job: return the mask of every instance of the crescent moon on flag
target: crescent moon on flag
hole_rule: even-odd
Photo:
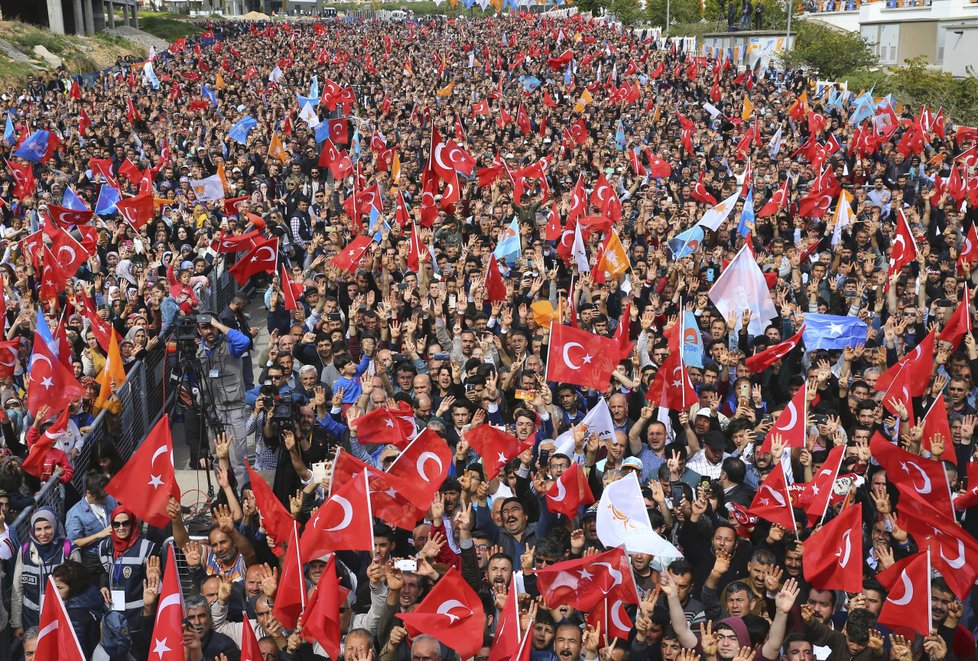
[[[581,364],[575,364],[570,360],[569,355],[569,349],[575,346],[579,348],[584,349],[580,343],[574,342],[570,342],[563,347],[562,356],[563,360],[566,365],[572,369],[577,370],[581,368]]]
[[[426,482],[431,482],[430,478],[426,474],[424,468],[425,463],[429,460],[433,460],[437,464],[439,472],[443,470],[443,465],[441,460],[435,453],[428,451],[421,453],[416,462],[416,468],[419,474]]]
[[[840,565],[843,567],[847,567],[851,552],[851,541],[850,539],[852,531],[847,529],[842,536],[842,540],[844,543],[844,549],[840,548],[836,556],[840,556]]]
[[[965,547],[963,541],[957,538],[957,551],[958,557],[952,560],[944,554],[944,548],[943,544],[941,545],[940,556],[952,569],[959,569],[964,566],[966,559]]]
[[[442,168],[449,171],[454,171],[454,167],[450,165],[445,163],[442,157],[445,147],[445,143],[438,143],[434,148],[434,159],[437,165]]]
[[[903,467],[909,476],[910,472],[907,468],[909,466],[913,466],[924,480],[922,487],[918,487],[915,480],[912,481],[914,488],[921,494],[929,494],[932,490],[932,485],[929,475],[914,461],[906,461]]]
[[[557,491],[557,495],[551,497],[554,501],[561,502],[563,501],[566,495],[566,489],[559,477],[555,482],[556,487]]]
[[[623,603],[619,598],[612,606],[610,610],[610,616],[612,623],[622,631],[627,631],[631,629],[621,618],[621,616],[624,612],[624,607]]]
[[[345,498],[335,494],[332,499],[343,509],[343,518],[339,525],[325,529],[326,532],[330,532],[342,530],[347,528],[353,519],[353,512],[351,503]]]
[[[784,413],[790,412],[791,416],[790,423],[779,427],[784,431],[792,430],[797,425],[798,419],[797,409],[794,402],[790,402],[784,411]]]
[[[438,614],[444,615],[450,618],[451,624],[453,624],[460,619],[460,616],[447,612],[453,608],[460,607],[468,611],[467,615],[470,615],[472,611],[467,608],[465,604],[455,599],[451,599],[441,603],[436,612]]]
[[[166,453],[167,449],[165,445],[159,447],[154,453],[151,459],[151,466],[154,466],[157,458],[162,454]]]
[[[913,599],[914,593],[913,585],[909,577],[908,577],[906,569],[902,569],[900,579],[904,588],[904,595],[899,599],[890,599],[891,603],[898,606],[903,606],[909,603]]]
[[[268,246],[261,246],[255,253],[251,261],[258,261],[263,250],[268,251],[270,257],[266,259],[275,261],[275,252]],[[260,259],[265,259],[264,257]]]
[[[35,354],[30,363],[29,368],[31,371],[36,363],[37,362],[42,361],[46,362],[50,370],[53,372],[53,366],[50,359],[46,355],[42,354]]]
[[[66,251],[70,253],[71,257],[66,264],[72,264],[75,260],[77,256],[74,250],[71,246],[63,245],[58,247],[58,256],[60,260],[60,258],[62,251]]]

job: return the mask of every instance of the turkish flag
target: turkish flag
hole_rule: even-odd
[[[66,431],[70,409],[66,407],[58,417],[30,448],[29,452],[22,465],[22,470],[26,473],[41,479],[45,472],[46,460],[49,452],[60,435]]]
[[[281,286],[285,305],[285,309],[291,311],[301,307],[297,299],[303,295],[305,289],[301,283],[293,283],[290,278],[286,268],[283,264],[280,268],[280,274]]]
[[[349,452],[338,451],[333,468],[333,484],[345,484],[365,472],[369,479],[371,515],[393,526],[407,530],[413,530],[417,522],[424,518],[425,511],[417,507],[405,495],[413,490],[403,479],[368,465],[352,456]]]
[[[173,462],[173,448],[168,416],[164,414],[150,432],[138,449],[106,486],[105,491],[131,510],[137,516],[151,525],[163,528],[171,521],[165,510],[170,496],[179,500],[181,494],[176,481]]]
[[[293,519],[290,531],[287,536],[288,544],[272,612],[275,618],[287,629],[293,629],[300,615],[304,612],[306,604],[306,593],[301,546],[298,530],[298,524]]]
[[[329,128],[329,140],[336,144],[349,144],[349,123],[346,117],[331,119],[327,120]]]
[[[670,176],[672,171],[671,164],[647,149],[646,153],[649,163],[647,168],[649,175],[653,178],[666,178]]]
[[[355,272],[358,268],[365,255],[373,242],[372,237],[365,235],[359,235],[331,260],[333,265],[351,274]]]
[[[401,494],[418,508],[424,510],[430,507],[432,500],[447,477],[453,460],[453,453],[446,442],[432,430],[426,429],[402,451],[388,470],[388,474],[402,480],[406,489]]]
[[[240,285],[244,286],[255,273],[274,273],[276,268],[278,247],[278,238],[276,237],[259,243],[247,253],[228,270]]]
[[[49,205],[47,209],[51,221],[56,225],[65,228],[75,225],[88,223],[92,219],[94,212],[90,210],[77,210],[55,205]]]
[[[572,520],[577,515],[580,507],[594,503],[595,499],[587,483],[587,479],[579,465],[572,461],[570,467],[563,472],[554,482],[546,492],[547,507],[551,512],[563,514]]]
[[[29,376],[26,404],[32,415],[36,417],[41,407],[47,405],[51,411],[60,411],[68,407],[70,403],[82,397],[84,390],[69,369],[57,360],[40,334],[35,334],[32,354],[28,368]]]
[[[604,640],[610,643],[613,639],[628,640],[633,624],[625,609],[625,603],[620,599],[606,599],[601,602],[600,607],[593,609],[587,616],[587,624],[603,634]]]
[[[760,485],[750,507],[749,512],[772,523],[776,524],[790,531],[795,529],[795,523],[786,478],[782,464],[779,462]]]
[[[697,394],[691,382],[686,366],[681,357],[681,353],[678,349],[673,348],[655,376],[646,395],[646,399],[653,405],[664,406],[672,410],[684,410],[697,400]]]
[[[409,214],[407,205],[400,190],[398,191],[395,200],[395,221],[401,228],[405,227],[408,222],[410,222],[411,218]]]
[[[964,493],[959,495],[954,501],[954,506],[957,511],[961,511],[969,509],[978,505],[978,461],[971,461],[967,463],[967,482],[969,489]]]
[[[818,192],[814,190],[801,199],[799,206],[799,215],[804,218],[821,219],[828,211],[834,198],[829,192]]]
[[[547,365],[547,380],[569,383],[595,389],[603,392],[609,387],[611,376],[617,366],[619,351],[617,343],[612,339],[560,324],[552,324]]]
[[[14,193],[15,197],[22,198],[31,196],[36,188],[36,179],[33,173],[31,164],[19,164],[6,161],[6,164],[15,182]]]
[[[805,579],[815,588],[821,590],[843,590],[849,592],[859,592],[862,588],[863,543],[862,520],[862,503],[857,503],[852,506],[844,508],[838,516],[818,529],[806,540],[803,558],[803,570]]]
[[[801,343],[804,327],[802,327],[796,334],[784,341],[768,348],[749,357],[745,361],[745,365],[752,374],[762,372],[769,367],[786,356]]]
[[[8,378],[13,376],[19,361],[19,347],[20,343],[18,339],[6,341],[0,341],[0,378]],[[5,313],[2,320],[5,325]]]
[[[277,545],[286,543],[293,531],[294,518],[277,497],[261,475],[254,471],[245,458],[245,463],[255,500],[255,504],[261,517],[261,523],[266,532],[273,538]]]
[[[892,384],[902,369],[908,372],[908,387],[911,397],[922,397],[928,388],[933,365],[936,333],[932,331],[910,352],[905,355],[896,363],[883,372],[878,378],[875,386],[876,390],[886,392],[892,390]]]
[[[221,235],[217,243],[216,250],[217,253],[233,253],[249,251],[253,249],[262,237],[258,230],[254,230],[245,234],[235,236]]]
[[[558,106],[557,104],[549,94],[549,93],[545,91],[542,98],[543,103],[544,107],[551,108],[557,108]]]
[[[490,254],[489,261],[484,282],[486,293],[486,299],[490,302],[504,301],[507,300],[507,294],[506,285],[500,272],[497,260],[494,255]]]
[[[931,563],[928,553],[918,553],[902,560],[881,573],[877,574],[877,578],[889,592],[878,616],[878,623],[888,625],[895,630],[904,630],[909,629],[925,636],[930,635],[931,621],[930,587],[931,575]]]
[[[489,105],[487,100],[484,99],[472,105],[471,115],[473,118],[477,116],[485,116],[490,114],[490,110]]]
[[[309,599],[307,606],[308,610],[303,622],[302,637],[309,642],[318,642],[328,654],[330,659],[340,658],[341,629],[340,622],[340,607],[345,601],[350,591],[340,585],[337,579],[335,565],[335,554],[330,556],[317,585]]]
[[[57,659],[61,661],[84,661],[85,657],[64,603],[58,590],[53,577],[49,576],[45,588],[42,610],[40,616],[36,644],[35,659]]]
[[[52,227],[52,231],[49,235],[53,239],[50,251],[67,277],[73,277],[89,255],[88,251],[69,234],[59,227]]]
[[[944,443],[944,451],[937,459],[949,461],[956,464],[956,460],[944,397],[939,395],[923,418],[923,433],[921,441],[921,448],[932,453],[932,440],[937,436],[942,436]]]
[[[264,658],[258,645],[258,641],[254,631],[246,613],[244,613],[243,617],[241,639],[241,650],[240,661],[258,661]]]
[[[313,558],[337,550],[373,550],[373,525],[369,495],[368,476],[362,472],[347,480],[337,481],[337,477],[334,473],[333,484],[338,486],[329,497],[316,511],[303,533],[300,545],[300,554],[307,558]]]
[[[462,577],[458,569],[452,566],[411,613],[397,613],[396,617],[402,619],[410,637],[415,637],[421,634],[430,635],[458,653],[460,658],[467,659],[476,655],[483,645],[485,614],[480,598]]]
[[[451,177],[447,182],[442,191],[442,198],[439,203],[440,208],[451,214],[455,204],[461,202],[461,184],[457,172],[453,172]]]
[[[896,229],[891,248],[887,278],[887,286],[891,277],[905,266],[914,262],[918,254],[916,243],[906,218],[902,210],[898,209]]]
[[[532,446],[532,442],[524,443],[515,437],[488,424],[481,424],[469,429],[464,436],[471,448],[475,450],[482,459],[487,481],[491,480],[500,473],[505,464]]]
[[[453,168],[457,173],[470,177],[474,173],[477,161],[457,143],[449,139],[445,146],[447,157]]]
[[[712,206],[716,206],[718,202],[714,196],[708,192],[703,181],[703,173],[701,171],[697,181],[694,184],[691,189],[691,194],[694,199],[702,203]]]
[[[400,448],[407,447],[409,437],[413,436],[415,432],[415,426],[413,422],[413,410],[408,404],[401,402],[398,407],[404,406],[406,408],[391,409],[386,407],[382,407],[360,417],[352,423],[361,444],[392,444]]]
[[[544,569],[533,571],[537,576],[537,587],[548,608],[555,608],[561,605],[569,605],[583,612],[591,611],[604,599],[618,598],[626,603],[638,604],[638,595],[631,569],[631,563],[621,546],[601,553],[556,563]]]
[[[789,185],[789,180],[786,179],[782,186],[777,190],[763,207],[757,212],[757,217],[761,218],[774,215],[786,207],[790,198]]]
[[[520,647],[521,636],[520,627],[520,612],[516,582],[516,577],[512,575],[505,605],[499,612],[496,629],[490,649],[488,661],[509,661],[518,655]]]
[[[589,129],[582,118],[575,121],[567,130],[567,134],[575,144],[580,145],[584,144],[590,138]]]
[[[155,213],[154,200],[154,196],[150,193],[146,193],[118,201],[115,206],[124,219],[137,230],[154,218]]]
[[[907,513],[901,510],[898,524],[911,534],[920,549],[930,548],[932,563],[945,579],[954,594],[962,600],[966,600],[978,576],[978,541],[955,521],[946,518],[934,512],[925,517]]]
[[[177,569],[173,545],[170,545],[168,550],[151,639],[151,655],[158,661],[184,661],[185,655],[183,644],[183,624],[184,612],[180,579]]]
[[[517,125],[524,136],[530,133],[532,129],[530,120],[524,108],[524,105],[521,103],[518,109],[517,116]]]
[[[872,457],[886,469],[887,478],[894,484],[902,497],[900,503],[903,512],[925,512],[933,510],[942,516],[954,517],[946,475],[942,463],[912,454],[898,447],[878,433],[871,438],[870,447]]]
[[[781,435],[784,448],[805,448],[807,433],[808,385],[807,380],[799,389],[775,421],[773,427],[765,436],[764,442],[758,451],[762,453],[771,452],[773,434]]]
[[[949,319],[937,338],[952,344],[952,351],[955,351],[966,334],[972,330],[970,307],[970,290],[966,281],[962,292],[961,300],[958,307]]]
[[[69,276],[64,270],[58,260],[47,246],[44,246],[42,251],[44,256],[41,277],[41,284],[39,295],[42,300],[47,300],[55,298],[65,290]]]
[[[818,472],[809,484],[812,492],[812,498],[805,510],[810,522],[814,523],[823,517],[831,500],[833,487],[837,478],[845,453],[846,447],[839,445],[830,450],[828,456]]]

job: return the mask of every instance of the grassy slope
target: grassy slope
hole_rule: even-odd
[[[203,32],[202,28],[193,23],[179,19],[176,15],[163,12],[148,12],[140,11],[139,16],[139,26],[141,30],[167,41],[171,42],[178,38],[191,36]]]

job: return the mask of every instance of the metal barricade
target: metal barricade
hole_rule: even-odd
[[[167,557],[169,547],[173,545],[174,551],[174,556],[182,590],[184,596],[198,595],[201,586],[195,584],[192,580],[190,570],[185,557],[181,549],[173,544],[173,537],[171,536],[164,540],[161,546],[161,557],[165,560]],[[190,535],[191,540],[206,544],[208,541],[208,536]]]

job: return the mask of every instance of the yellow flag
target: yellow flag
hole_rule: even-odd
[[[753,113],[755,107],[747,96],[744,96],[743,101],[742,117],[742,121],[748,121]]]
[[[215,81],[214,85],[215,89],[221,90],[225,90],[225,83],[221,71],[218,71]]]
[[[454,82],[452,82],[447,85],[441,89],[437,90],[436,95],[440,97],[447,97],[452,95],[454,87]]]
[[[288,162],[288,156],[284,147],[276,132],[273,136],[269,145],[268,155],[273,158],[277,159],[284,164]]]
[[[625,273],[631,267],[624,247],[615,231],[612,231],[605,246],[598,268],[608,273],[615,280]]]
[[[103,407],[111,396],[113,389],[121,386],[125,380],[126,375],[118,343],[118,334],[114,329],[110,329],[111,339],[105,366],[96,380],[101,386],[96,402],[97,407]]]
[[[401,168],[401,164],[398,152],[395,150],[391,169],[392,177],[394,184],[398,184]]]
[[[559,319],[556,311],[548,300],[540,300],[531,304],[531,309],[535,322],[542,327],[548,327],[550,323],[555,321],[559,323]]]
[[[578,101],[575,105],[573,109],[574,112],[579,113],[583,111],[587,105],[593,101],[593,97],[586,88],[581,95]]]

